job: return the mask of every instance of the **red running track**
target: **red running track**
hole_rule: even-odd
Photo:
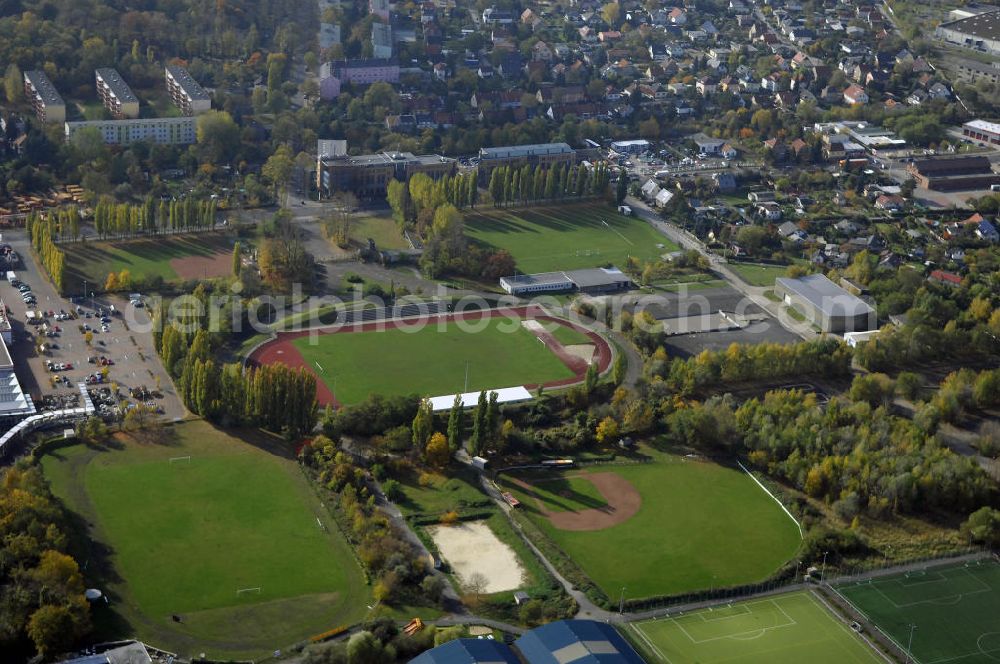
[[[374,321],[318,329],[276,333],[276,338],[259,346],[247,358],[248,364],[254,366],[281,363],[291,368],[304,367],[317,378],[317,401],[322,406],[330,405],[336,407],[339,403],[330,389],[319,377],[292,343],[295,339],[312,334],[349,334],[412,327],[422,318],[412,318]],[[606,340],[598,334],[569,321],[547,315],[539,306],[525,306],[521,307],[479,310],[456,313],[430,315],[423,320],[424,324],[435,324],[443,320],[448,323],[459,320],[476,321],[499,317],[536,320],[540,322],[555,322],[579,331],[588,337],[595,346],[595,357],[599,372],[603,374],[610,366],[613,352]],[[543,331],[540,335],[548,348],[575,374],[571,377],[545,383],[543,387],[562,387],[572,385],[583,381],[589,364],[580,357],[571,354],[550,334]],[[537,384],[526,384],[527,389],[537,388]]]

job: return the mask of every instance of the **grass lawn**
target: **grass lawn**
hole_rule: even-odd
[[[526,514],[610,596],[626,585],[626,597],[637,598],[683,593],[704,588],[739,585],[764,580],[794,555],[800,544],[799,528],[780,506],[745,473],[717,464],[649,451],[655,462],[635,465],[601,466],[593,470],[575,471],[571,473],[614,472],[631,483],[643,498],[638,512],[627,521],[599,531],[569,531],[557,529],[537,507],[535,501],[515,485],[505,482],[522,504]],[[579,485],[570,485],[570,490],[544,502],[551,511],[593,508],[593,496],[582,492],[577,500],[572,491],[580,491]],[[553,474],[524,476],[530,482],[553,478]],[[552,490],[543,483],[541,489]]]
[[[487,321],[464,323],[479,331],[465,331],[456,323],[429,324],[414,332],[400,329],[392,329],[379,332],[348,332],[295,339],[293,343],[310,366],[321,365],[323,369],[318,374],[341,403],[357,403],[372,393],[388,395],[413,394],[436,396],[457,392],[542,383],[573,376],[572,372],[531,333],[509,318],[495,318]]]
[[[686,282],[682,281],[678,282],[655,282],[652,287],[656,290],[675,293],[684,291],[687,292],[717,288],[721,288],[727,285],[725,281],[720,279],[709,279]]]
[[[213,233],[194,234],[115,242],[95,242],[79,243],[65,246],[67,256],[65,292],[72,294],[82,291],[84,279],[88,282],[88,289],[103,287],[109,273],[128,269],[134,279],[158,277],[168,281],[178,279],[178,274],[170,264],[170,260],[191,257],[210,257],[221,253],[231,254],[235,237],[229,234]]]
[[[99,450],[80,445],[54,450],[41,461],[55,492],[78,517],[93,525],[88,534],[94,542],[84,556],[89,583],[98,583],[109,591],[118,622],[139,636],[180,653],[203,652],[235,657],[260,656],[327,629],[362,618],[368,593],[360,568],[283,443],[258,433],[247,443],[198,420],[173,426],[170,440],[160,444],[121,439],[112,448]],[[182,623],[172,621],[174,613],[182,617]]]
[[[648,261],[678,249],[676,245],[642,220],[621,215],[607,206],[595,203],[583,204],[576,203],[555,207],[539,207],[505,210],[481,209],[466,215],[465,225],[468,236],[483,244],[506,249],[513,255],[519,271],[529,273],[597,267],[610,263],[622,268],[628,255]]]
[[[912,653],[915,661],[927,664],[935,662],[953,662],[963,664],[994,662],[1000,658],[1000,564],[989,560],[979,562],[935,567],[884,578],[839,586],[837,590],[904,649],[909,641],[910,625],[917,625],[913,634]]]
[[[801,592],[746,602],[632,624],[624,632],[645,656],[650,664],[689,662],[704,664],[798,664],[805,662],[812,664],[875,664],[884,661],[837,618],[810,592]]]
[[[554,325],[551,329],[551,334],[564,346],[572,345],[591,344],[591,339],[585,334],[571,327],[564,325]]]
[[[406,515],[425,514],[438,514],[475,505],[492,506],[492,502],[480,488],[478,481],[478,475],[460,464],[453,464],[447,474],[432,471],[411,473],[398,479],[404,496],[397,504]]]
[[[607,503],[603,496],[592,483],[582,478],[563,474],[543,479],[532,480],[535,495],[543,501],[553,512],[574,511],[582,509],[602,509],[607,507]]]
[[[411,249],[400,231],[395,221],[390,217],[369,216],[356,218],[351,220],[350,235],[351,239],[366,246],[368,238],[374,239],[379,250],[398,250]]]
[[[730,262],[727,266],[740,277],[751,286],[766,287],[773,286],[776,278],[785,276],[788,266],[783,266]]]

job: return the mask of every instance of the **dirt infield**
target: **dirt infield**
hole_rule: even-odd
[[[416,317],[399,320],[384,320],[307,330],[277,333],[276,338],[256,348],[246,359],[247,365],[258,366],[280,362],[292,368],[304,367],[315,375],[315,367],[309,366],[292,343],[295,339],[312,334],[347,334],[377,331],[414,326]],[[595,346],[594,359],[601,374],[611,366],[612,350],[607,341],[599,335],[568,321],[550,316],[537,306],[479,310],[459,313],[435,314],[427,317],[428,324],[436,324],[443,319],[447,322],[460,320],[472,322],[495,317],[536,320],[542,322],[554,322],[568,326],[586,335]],[[580,357],[568,351],[548,333],[533,332],[543,338],[550,351],[555,355],[575,374],[571,377],[545,383],[544,387],[549,388],[573,385],[583,381],[589,364]],[[317,375],[317,400],[321,406],[339,404],[332,392]],[[538,388],[537,384],[524,384],[529,391]]]
[[[598,473],[581,473],[568,476],[592,482],[607,503],[606,507],[576,511],[551,511],[541,499],[534,498],[537,509],[548,518],[552,525],[561,530],[572,531],[596,531],[606,529],[625,522],[638,512],[642,503],[642,496],[628,480],[613,472],[602,472]],[[528,490],[532,487],[530,483],[510,476],[512,482]]]
[[[232,253],[217,253],[210,256],[193,256],[170,259],[169,266],[177,273],[178,277],[185,280],[192,279],[212,278],[229,276],[232,271]]]

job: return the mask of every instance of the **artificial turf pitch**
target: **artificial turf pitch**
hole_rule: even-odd
[[[803,664],[873,664],[884,661],[854,634],[849,627],[831,614],[814,595],[808,592],[799,592],[743,602],[631,624],[626,632],[651,664]]]
[[[602,530],[572,531],[557,529],[537,507],[536,496],[553,512],[599,508],[593,493],[582,489],[577,478],[566,488],[545,481],[560,475],[536,474],[518,476],[531,483],[541,480],[540,491],[528,493],[513,483],[504,482],[505,489],[514,492],[527,516],[585,572],[608,596],[617,596],[622,585],[626,587],[625,597],[638,599],[763,581],[794,555],[802,539],[797,525],[766,492],[742,471],[709,462],[644,450],[655,459],[651,463],[597,467],[593,472],[615,472],[629,482],[640,493],[642,502],[638,512],[627,521]],[[573,470],[571,474],[583,477],[588,471]]]
[[[43,457],[43,466],[56,495],[73,511],[95,524],[90,536],[111,551],[109,578],[89,580],[110,584],[116,603],[130,623],[162,646],[176,645],[175,639],[215,642],[233,640],[222,652],[247,653],[257,647],[274,649],[362,616],[366,592],[362,574],[348,546],[311,491],[295,461],[274,449],[263,450],[196,420],[171,427],[177,434],[166,444],[140,443],[127,438],[119,449],[98,450],[80,445],[59,449]]]
[[[646,261],[655,259],[679,248],[644,220],[624,216],[606,205],[585,203],[523,209],[495,210],[482,209],[465,215],[465,228],[468,236],[480,243],[509,251],[515,260],[520,272],[530,273],[599,267],[610,263],[622,269],[628,256]]]
[[[836,590],[856,607],[904,650],[909,644],[910,626],[914,625],[912,645],[912,658],[920,664],[984,664],[1000,661],[1000,564],[988,559],[981,561],[929,568],[892,576],[838,585]]]
[[[305,361],[331,390],[339,402],[348,404],[360,402],[370,394],[395,395],[416,394],[427,397],[461,392],[545,383],[573,377],[574,373],[533,334],[521,326],[518,320],[499,317],[480,321],[440,323],[432,320],[417,331],[393,328],[382,331],[363,331],[299,337],[292,342]]]

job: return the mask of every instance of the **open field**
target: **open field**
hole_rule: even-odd
[[[836,589],[904,650],[908,644],[913,624],[912,657],[921,664],[976,664],[1000,661],[1000,564],[990,560],[935,567],[894,576],[841,585]]]
[[[484,491],[479,486],[477,474],[468,468],[455,462],[445,475],[438,472],[415,472],[399,478],[403,498],[395,502],[406,515],[421,515],[440,514],[450,511],[458,511],[471,506],[492,506],[492,502]]]
[[[721,607],[631,624],[625,631],[651,664],[678,664],[682,662],[697,662],[701,664],[835,664],[875,664],[884,661],[852,632],[850,628],[830,613],[815,596],[807,591],[732,604]]]
[[[547,326],[553,337],[565,346],[586,344],[591,343],[590,338],[585,334],[571,327],[559,325]]]
[[[397,223],[390,216],[367,216],[352,219],[350,229],[350,239],[366,247],[368,238],[374,239],[378,250],[399,250],[410,249],[410,245],[406,241],[399,229]]]
[[[564,487],[550,483],[557,475],[540,472],[501,476],[501,483],[521,501],[524,512],[609,596],[625,586],[627,599],[684,593],[706,588],[745,584],[764,580],[795,554],[801,540],[798,526],[753,479],[741,471],[708,462],[650,451],[653,463],[601,466],[593,469],[571,470],[563,474]],[[581,488],[586,480],[596,484],[597,498],[593,488]]]
[[[133,279],[146,279],[159,277],[165,280],[212,278],[230,275],[232,267],[232,251],[234,239],[233,235],[207,232],[198,234],[182,235],[116,242],[94,242],[80,243],[67,247],[66,292],[72,294],[82,292],[84,279],[88,282],[88,290],[103,287],[109,273],[128,269]]]
[[[676,250],[677,246],[644,221],[618,214],[614,209],[599,203],[577,203],[560,206],[505,210],[483,209],[467,214],[465,220],[467,234],[477,242],[508,250],[514,258],[519,271],[529,273],[599,267],[610,263],[622,268],[628,255],[647,261]]]
[[[80,519],[92,524],[88,536],[94,543],[84,557],[89,567],[88,582],[100,582],[112,598],[112,608],[128,629],[160,646],[188,653],[208,652],[230,656],[256,656],[361,617],[367,592],[360,568],[282,442],[256,433],[246,441],[230,436],[199,420],[173,426],[171,439],[159,444],[122,438],[111,448],[99,450],[80,445],[58,449],[43,457],[43,467],[56,493]],[[95,558],[107,551],[105,561]]]
[[[373,393],[388,395],[419,394],[425,396],[437,396],[457,392],[517,386],[557,386],[575,383],[583,378],[589,363],[564,350],[559,344],[543,343],[537,335],[520,324],[524,317],[533,317],[547,324],[556,322],[533,308],[479,311],[420,320],[377,322],[333,328],[315,333],[280,333],[277,339],[257,349],[250,359],[257,364],[279,362],[291,366],[304,366],[317,375],[320,382],[318,396],[319,403],[357,403]],[[597,349],[597,363],[602,372],[610,366],[611,350],[605,341],[595,334],[587,334]]]
[[[789,266],[756,264],[746,263],[731,262],[726,266],[730,269],[751,286],[764,287],[773,287],[776,278],[785,276]]]

